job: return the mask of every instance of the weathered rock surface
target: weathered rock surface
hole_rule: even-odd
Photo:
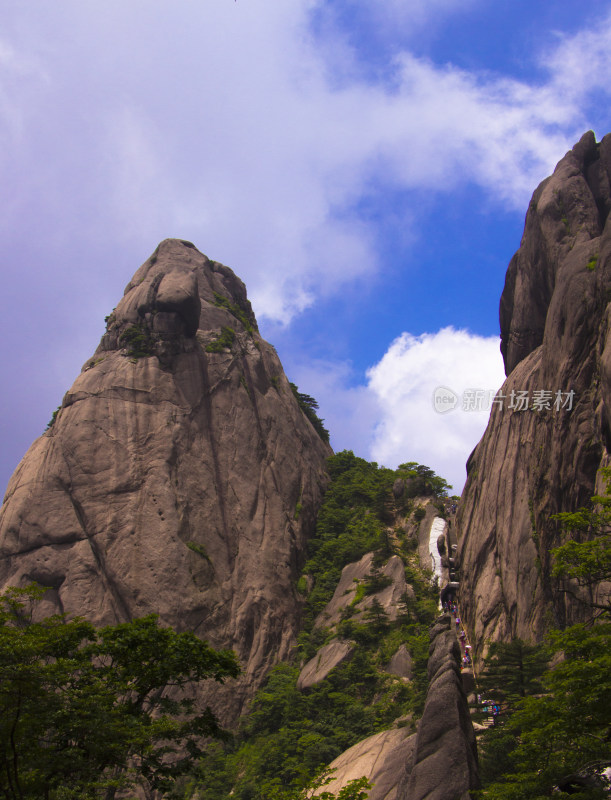
[[[358,610],[353,619],[358,622],[368,610],[373,606],[376,601],[380,604],[389,621],[394,622],[397,618],[399,611],[402,596],[407,593],[408,597],[413,597],[413,590],[407,585],[405,577],[405,566],[400,556],[394,555],[388,561],[380,570],[380,574],[391,581],[389,585],[364,597],[356,606]]]
[[[316,619],[315,626],[332,628],[341,620],[343,610],[349,607],[355,599],[359,583],[364,582],[373,570],[374,553],[367,553],[358,562],[354,562],[344,567],[338,584],[332,598]],[[356,604],[351,619],[358,622],[377,599],[390,621],[396,621],[401,598],[407,592],[407,596],[414,596],[412,588],[407,585],[405,578],[405,567],[401,558],[395,555],[380,569],[380,574],[391,580],[388,586],[367,595]]]
[[[405,763],[412,763],[416,734],[410,733],[409,728],[397,728],[376,734],[358,743],[340,755],[328,766],[335,771],[334,778],[322,791],[339,792],[349,781],[365,776],[374,786],[368,796],[369,800],[397,800],[397,787],[405,768]]]
[[[340,664],[345,662],[352,654],[355,648],[355,642],[334,639],[318,651],[315,656],[306,663],[300,673],[297,683],[297,688],[301,690],[309,688],[324,680],[333,669]]]
[[[458,513],[461,614],[479,654],[486,640],[519,638],[540,639],[551,619],[563,625],[581,619],[581,605],[554,591],[549,550],[561,542],[558,524],[549,519],[553,514],[583,506],[594,492],[598,467],[608,465],[611,446],[611,339],[609,335],[611,284],[611,188],[611,135],[597,144],[591,131],[560,161],[553,175],[537,188],[529,206],[521,246],[509,266],[500,306],[501,346],[508,377],[500,391],[506,399],[502,407],[493,407],[487,431],[468,461],[468,477]],[[519,392],[528,392],[528,408],[508,408]],[[537,396],[550,407],[534,406],[537,391],[550,393]],[[559,390],[560,404],[554,406]]]
[[[479,784],[475,736],[468,709],[467,699],[462,687],[460,671],[460,648],[454,629],[452,616],[444,613],[431,628],[428,669],[429,685],[423,715],[419,723],[413,760],[408,761],[397,790],[396,800],[470,800],[472,792],[479,788]]]
[[[244,285],[228,268],[210,260],[189,243],[166,239],[138,270],[110,319],[99,347],[65,397],[54,426],[33,444],[11,479],[0,515],[0,586],[21,585],[34,581],[51,588],[47,609],[82,615],[98,624],[119,622],[155,611],[176,629],[191,629],[218,647],[234,647],[245,671],[237,686],[213,688],[225,722],[234,720],[273,664],[287,657],[297,628],[300,603],[293,589],[326,481],[325,460],[331,452],[299,409],[275,351],[259,335]]]
[[[315,626],[333,627],[340,621],[342,610],[350,606],[356,596],[358,582],[364,580],[373,567],[374,553],[367,553],[357,562],[352,563],[343,568],[339,581],[332,598],[315,620]]]
[[[413,660],[405,644],[402,644],[392,657],[386,669],[389,673],[405,679],[411,679],[413,672]]]

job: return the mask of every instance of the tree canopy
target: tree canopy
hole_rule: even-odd
[[[289,382],[292,391],[297,401],[300,408],[311,423],[315,430],[323,441],[329,443],[329,432],[324,425],[324,420],[319,417],[316,412],[319,407],[318,402],[311,396],[300,392],[296,384]]]
[[[13,588],[0,595],[0,795],[8,800],[34,798],[65,800],[73,798],[114,798],[115,792],[141,780],[154,789],[166,790],[200,752],[203,737],[225,737],[211,709],[197,710],[186,689],[206,677],[221,681],[240,672],[233,652],[217,652],[190,632],[180,633],[161,626],[155,615],[96,630],[89,622],[59,614],[34,622],[33,611],[45,590],[33,586],[23,589]]]
[[[489,781],[483,794],[488,800],[538,800],[552,796],[593,800],[608,797],[611,784],[605,772],[611,765],[611,610],[608,591],[600,583],[611,578],[611,469],[601,470],[607,487],[605,494],[592,497],[592,507],[556,516],[570,539],[552,551],[554,562],[553,573],[559,580],[558,590],[568,593],[590,607],[590,620],[561,631],[552,631],[547,635],[548,657],[553,656],[548,667],[539,678],[534,670],[531,678],[513,674],[509,664],[494,666],[494,656],[501,653],[508,656],[508,648],[524,644],[518,642],[491,649],[492,661],[484,671],[485,678],[496,679],[498,697],[503,700],[505,713],[496,729],[490,729],[483,737],[483,780]],[[535,649],[533,667],[539,663]]]
[[[559,590],[568,594],[593,608],[595,615],[611,615],[611,467],[600,469],[606,488],[605,494],[592,497],[592,508],[579,508],[576,512],[556,514],[554,519],[558,520],[569,538],[563,545],[553,550],[554,562],[552,573],[559,581]]]

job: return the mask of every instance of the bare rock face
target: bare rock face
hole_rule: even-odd
[[[501,346],[508,377],[501,390],[505,404],[493,408],[486,433],[469,459],[467,480],[458,515],[461,614],[479,654],[486,640],[514,638],[539,639],[551,622],[570,623],[581,619],[581,605],[554,592],[549,550],[560,543],[558,524],[550,519],[553,514],[583,506],[594,492],[598,467],[608,465],[611,446],[611,345],[608,302],[611,297],[611,189],[611,135],[597,144],[591,131],[560,161],[553,175],[537,187],[529,207],[521,246],[509,266],[500,306]],[[519,408],[517,392],[526,393],[529,398],[525,408]]]
[[[343,663],[349,659],[353,653],[355,648],[355,643],[343,640],[334,639],[320,649],[316,655],[305,664],[301,671],[297,681],[297,688],[301,690],[308,689],[324,680],[335,667]]]
[[[215,646],[235,648],[244,670],[237,687],[214,689],[226,723],[233,721],[273,664],[287,656],[297,629],[300,605],[294,586],[326,481],[325,460],[331,453],[299,408],[274,349],[260,338],[244,285],[228,268],[210,260],[188,242],[166,239],[138,270],[109,321],[102,342],[66,395],[54,425],[32,445],[11,479],[0,515],[0,586],[22,585],[35,581],[50,588],[47,612],[53,609],[87,617],[96,624],[114,623],[154,612],[177,630],[191,629]]]
[[[391,623],[396,620],[401,599],[406,593],[411,599],[415,596],[412,587],[407,585],[405,578],[405,565],[399,556],[393,555],[380,570],[380,574],[388,581],[388,585],[364,597],[354,605],[354,612],[350,618],[356,622],[362,621],[367,612],[377,601]],[[352,563],[343,568],[340,579],[332,598],[314,622],[317,627],[328,627],[333,629],[342,618],[343,611],[353,604],[356,599],[358,585],[367,579],[374,568],[374,553],[366,553],[358,562]]]
[[[335,770],[333,780],[321,790],[337,793],[352,780],[365,776],[373,785],[368,795],[368,800],[397,800],[397,788],[406,764],[412,762],[416,736],[416,734],[410,734],[409,729],[404,727],[381,732],[368,737],[347,750],[330,763],[329,768]]]
[[[429,684],[423,715],[419,723],[413,759],[407,760],[396,794],[398,800],[470,800],[473,791],[479,788],[477,753],[474,730],[471,722],[466,696],[462,688],[460,672],[460,647],[453,626],[453,618],[449,613],[438,618],[430,631],[431,642],[429,652],[428,672]]]
[[[403,643],[394,654],[391,659],[386,669],[386,671],[393,675],[406,679],[411,679],[413,674],[413,660],[409,652]]]
[[[355,599],[359,582],[364,581],[373,568],[374,552],[365,554],[358,562],[350,563],[343,568],[339,581],[332,598],[315,620],[315,626],[332,628],[342,619],[342,611],[351,605]]]

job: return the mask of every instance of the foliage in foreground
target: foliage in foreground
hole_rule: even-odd
[[[551,631],[547,638],[547,651],[539,648],[530,665],[540,665],[540,658],[551,658],[550,665],[539,677],[534,670],[527,680],[522,680],[522,690],[503,699],[497,725],[481,736],[482,774],[486,788],[481,795],[490,800],[540,800],[547,797],[598,800],[609,796],[611,783],[603,773],[611,764],[611,608],[608,594],[600,593],[599,582],[611,578],[611,470],[605,468],[606,494],[592,498],[593,507],[556,516],[573,538],[554,550],[554,575],[560,579],[560,590],[590,605],[591,617],[589,623],[574,625],[563,631]],[[497,692],[503,692],[508,676],[498,675]],[[496,653],[505,653],[512,645],[498,646]]]
[[[73,798],[113,798],[116,792],[143,780],[153,789],[167,790],[201,752],[202,737],[225,737],[210,709],[198,713],[183,691],[191,682],[209,678],[220,681],[239,672],[233,652],[216,652],[191,633],[179,633],[159,625],[155,615],[98,630],[82,619],[67,620],[64,615],[55,615],[34,623],[32,612],[45,590],[30,586],[25,589],[10,589],[0,596],[0,795],[8,800],[17,799],[69,800]],[[171,697],[165,694],[166,686],[173,689]]]
[[[304,789],[300,791],[282,791],[269,795],[267,800],[311,800],[316,797],[320,800],[367,800],[372,784],[364,777],[351,780],[336,794],[324,789],[333,779],[333,770],[326,769],[318,776]]]
[[[482,796],[494,800],[536,800],[540,798],[569,796],[559,790],[569,784],[581,787],[578,793],[571,792],[571,796],[591,800],[608,796],[602,785],[593,778],[597,765],[611,765],[610,733],[611,727],[611,622],[593,626],[575,625],[562,632],[552,632],[548,638],[549,652],[562,653],[562,661],[542,673],[540,691],[505,707],[496,724],[482,738],[482,779],[489,782]]]
[[[605,483],[605,494],[591,497],[593,508],[580,508],[577,512],[554,515],[570,538],[564,544],[554,550],[554,565],[552,573],[560,582],[559,591],[569,594],[577,600],[590,606],[595,616],[611,616],[611,468],[607,467],[599,470]]]

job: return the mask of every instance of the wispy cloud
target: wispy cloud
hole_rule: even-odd
[[[81,191],[63,194],[61,186],[74,187],[89,182],[88,208],[103,230],[143,246],[155,235],[186,235],[215,257],[229,262],[248,283],[260,314],[286,323],[321,295],[335,292],[345,283],[381,269],[374,229],[358,212],[358,202],[371,185],[404,192],[427,190],[440,195],[467,181],[489,190],[492,201],[523,209],[532,190],[587,124],[588,93],[593,86],[605,92],[611,23],[564,38],[540,56],[548,77],[536,86],[487,72],[473,73],[401,52],[392,63],[393,82],[371,81],[357,75],[337,86],[309,25],[315,3],[268,4],[255,0],[247,4],[213,4],[198,8],[184,3],[184,18],[139,14],[127,5],[79,13],[74,4],[32,17],[29,37],[18,45],[5,45],[0,66],[12,88],[0,109],[6,117],[28,121],[18,156],[23,173],[37,173],[38,190],[54,196],[65,217],[83,215]],[[30,76],[10,68],[16,52],[42,65],[50,80],[41,82],[34,96]],[[69,57],[82,58],[87,48],[87,61],[75,68]],[[24,81],[30,82],[23,103],[18,90]],[[454,3],[439,0],[447,13],[455,12]],[[385,8],[386,15],[400,14],[400,7]],[[7,151],[0,160],[15,159]]]
[[[408,230],[411,245],[429,210],[461,187],[474,184],[489,196],[489,209],[524,209],[535,185],[608,104],[611,19],[601,19],[594,28],[546,40],[532,56],[538,78],[518,80],[490,71],[469,71],[438,60],[417,57],[409,44],[432,16],[459,14],[464,6],[453,0],[351,4],[398,32],[379,72],[359,68],[359,53],[336,15],[333,26],[316,29],[312,20],[334,4],[320,0],[294,0],[289,3],[174,0],[107,0],[103,3],[63,2],[7,3],[0,10],[0,177],[5,188],[0,199],[0,231],[7,268],[0,336],[0,359],[12,375],[14,330],[23,330],[24,307],[28,308],[28,342],[21,336],[20,363],[35,364],[44,341],[47,351],[72,352],[77,337],[94,348],[104,319],[132,271],[166,235],[190,239],[207,254],[230,265],[247,284],[257,315],[287,325],[305,309],[346,289],[374,284],[384,272],[384,234]],[[329,397],[345,386],[351,414],[326,411],[332,430],[363,419],[371,432],[380,412],[388,427],[399,412],[377,387],[385,364],[398,357],[395,346],[372,372],[370,389],[349,389],[354,382],[337,374]],[[41,397],[44,421],[88,352],[75,352],[47,382],[50,397]],[[8,404],[1,416],[10,422],[18,411]],[[374,193],[376,201],[373,215],[362,211]],[[409,282],[410,263],[404,261],[400,279]],[[422,197],[435,199],[423,210]],[[379,451],[380,460],[395,456]]]
[[[556,33],[554,44],[547,47],[539,57],[540,63],[550,74],[550,88],[557,96],[574,103],[583,102],[583,98],[601,89],[609,94],[609,82],[607,77],[611,68],[611,12],[599,21],[595,28],[583,29],[572,35]]]

